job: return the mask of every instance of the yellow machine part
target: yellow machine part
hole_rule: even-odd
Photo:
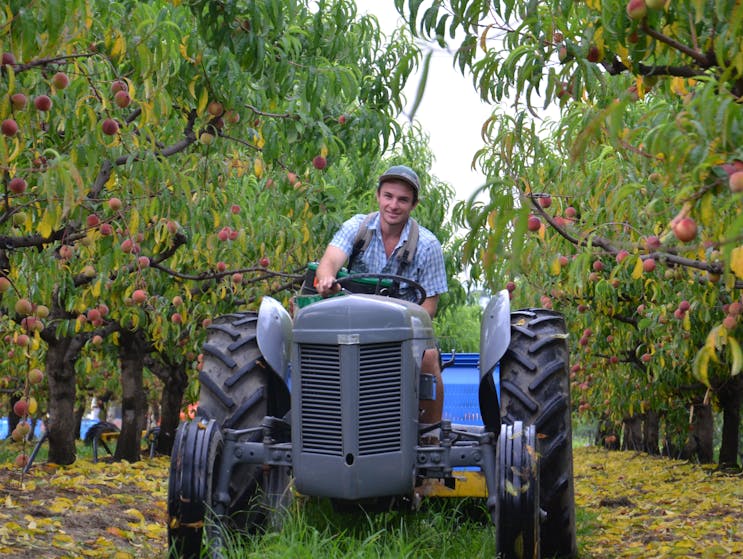
[[[416,493],[422,497],[487,497],[487,489],[484,476],[481,471],[471,470],[455,470],[453,474],[456,481],[455,486],[452,490],[444,484],[443,480],[435,479],[425,479],[422,485],[416,488]]]

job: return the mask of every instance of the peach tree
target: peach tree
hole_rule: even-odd
[[[471,230],[461,249],[475,279],[495,290],[513,277],[518,302],[557,308],[567,314],[573,335],[574,401],[578,411],[614,423],[624,422],[628,435],[644,424],[646,437],[632,442],[657,453],[659,417],[668,446],[679,450],[687,438],[687,428],[697,428],[694,410],[714,402],[724,411],[720,464],[737,463],[742,385],[743,217],[741,210],[743,183],[743,54],[740,42],[743,14],[734,0],[711,2],[629,0],[588,0],[584,2],[447,1],[395,0],[398,9],[421,36],[444,43],[448,35],[458,40],[454,63],[469,73],[483,100],[503,104],[483,126],[486,145],[475,157],[489,182],[455,213],[461,225]]]
[[[110,382],[111,366],[121,369],[123,422],[117,457],[137,460],[143,414],[144,366],[163,380],[163,426],[173,435],[183,394],[193,396],[201,335],[211,316],[256,303],[262,294],[274,294],[286,302],[307,261],[316,258],[329,232],[368,191],[384,151],[393,148],[407,133],[394,119],[402,106],[401,90],[419,54],[404,34],[383,43],[375,20],[358,17],[353,3],[341,0],[310,7],[307,2],[103,2],[51,0],[47,2],[5,1],[1,11],[3,52],[0,80],[0,155],[3,173],[0,249],[5,384],[26,402],[42,402],[50,443],[49,460],[66,465],[74,460],[74,412],[77,380],[88,390]],[[42,370],[44,383],[31,383],[31,370]]]

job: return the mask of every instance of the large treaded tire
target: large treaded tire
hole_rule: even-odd
[[[538,439],[540,482],[540,507],[547,514],[540,527],[540,546],[543,557],[574,557],[577,553],[576,543],[569,371],[569,356],[566,325],[562,314],[544,309],[527,309],[511,312],[511,343],[500,363],[501,395],[501,419],[504,424],[511,425],[518,421],[535,426]]]
[[[539,559],[540,555],[539,547],[540,543],[539,470],[537,463],[537,449],[536,431],[533,425],[525,425],[517,421],[514,425],[502,425],[496,451],[497,471],[497,496],[495,513],[496,539],[496,557],[503,559]]]
[[[168,531],[169,558],[200,559],[204,532],[211,524],[211,514],[215,480],[214,473],[219,467],[222,455],[223,445],[222,436],[215,421],[204,423],[198,419],[182,423],[176,431],[170,466],[168,492]]]
[[[259,427],[267,416],[288,417],[290,398],[288,389],[277,373],[271,370],[261,354],[257,341],[258,313],[252,311],[220,316],[209,325],[207,339],[202,347],[203,365],[199,377],[201,385],[197,415],[217,422],[222,429],[245,429]],[[277,502],[286,502],[280,496],[289,495],[290,474],[287,468],[265,468],[261,465],[241,464],[234,468],[230,480],[230,502],[228,514],[232,516],[236,527],[252,531],[262,528],[271,515],[271,506]],[[249,439],[256,442],[262,440],[262,433],[258,431]]]

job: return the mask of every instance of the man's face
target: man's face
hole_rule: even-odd
[[[405,224],[416,204],[414,201],[414,193],[413,188],[403,183],[391,182],[384,182],[377,191],[377,198],[379,207],[380,217],[383,221],[390,225],[396,225]]]

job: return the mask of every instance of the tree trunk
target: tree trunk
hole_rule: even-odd
[[[622,442],[622,450],[642,450],[642,420],[641,416],[637,415],[623,419],[624,435]]]
[[[721,444],[718,464],[720,468],[738,469],[739,428],[741,419],[740,411],[743,398],[743,375],[738,375],[727,380],[718,390],[717,394],[723,413],[723,420]]]
[[[76,390],[75,363],[82,345],[82,340],[77,337],[67,337],[59,338],[53,337],[52,332],[44,332],[44,338],[47,343],[46,367],[49,389],[48,415],[47,426],[49,449],[48,462],[64,465],[70,465],[76,460],[75,432],[76,428],[74,410]]]
[[[652,455],[659,455],[659,440],[660,442],[659,427],[660,421],[659,416],[656,412],[651,410],[645,413],[643,417],[643,447],[646,452]]]
[[[10,394],[10,407],[8,415],[8,433],[7,437],[9,438],[14,430],[17,426],[20,421],[20,417],[13,411],[15,405],[20,399],[20,395],[17,391]]]
[[[146,365],[163,383],[160,406],[160,429],[155,450],[161,454],[169,455],[172,450],[176,430],[180,421],[180,412],[184,394],[188,384],[187,368],[188,363],[184,360],[174,363],[148,357],[146,357]]]
[[[141,427],[146,404],[143,386],[143,372],[146,344],[143,335],[140,331],[134,331],[122,330],[120,337],[121,384],[122,390],[122,426],[114,456],[115,460],[126,460],[133,463],[140,459],[141,433]]]

